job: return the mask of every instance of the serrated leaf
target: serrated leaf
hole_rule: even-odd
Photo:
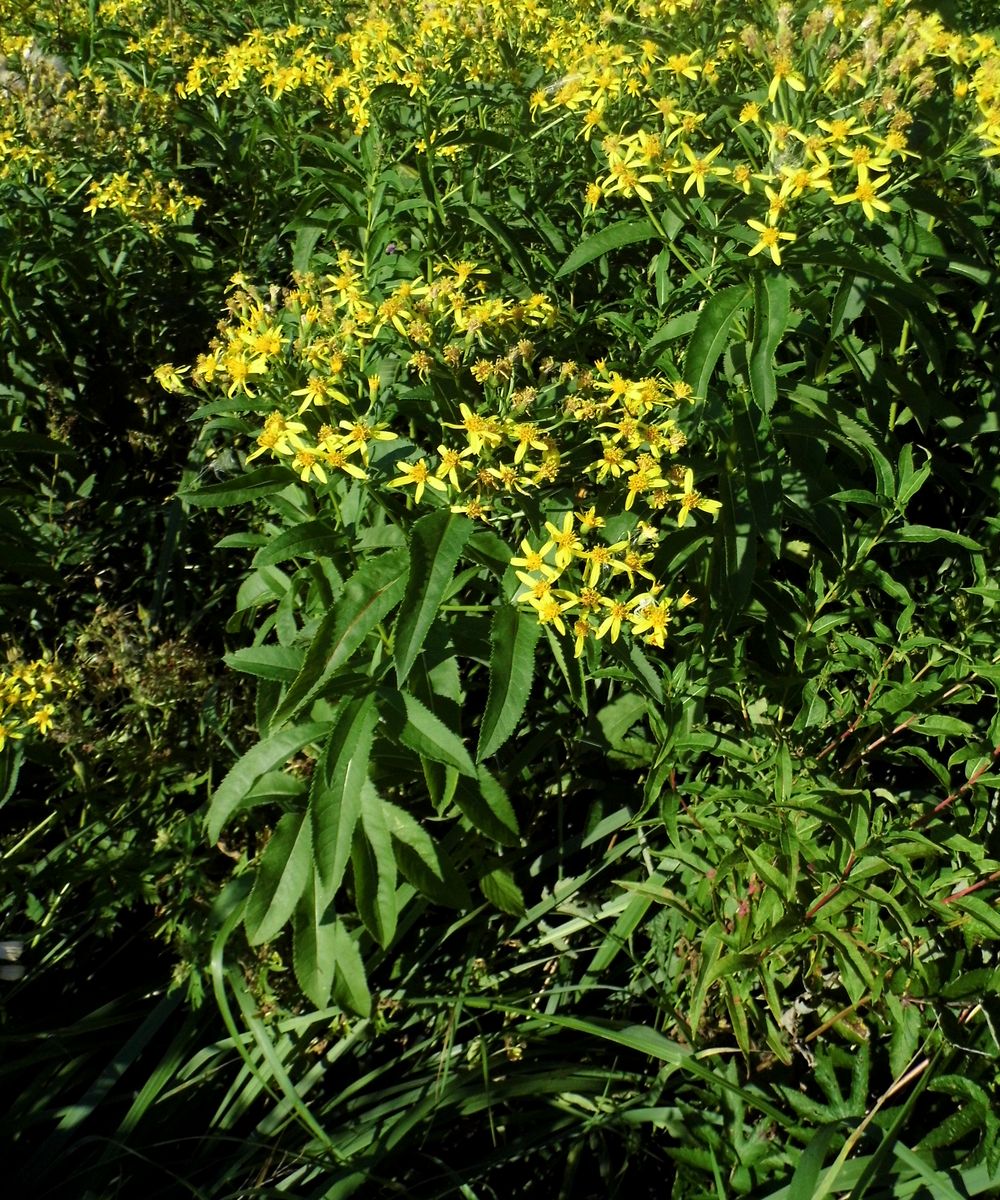
[[[312,841],[310,824],[306,811],[283,815],[274,831],[257,865],[255,882],[248,900],[244,921],[248,940],[253,945],[272,940],[288,921],[312,877]]]
[[[514,732],[529,698],[534,670],[535,654],[540,628],[535,617],[509,605],[504,605],[496,611],[491,628],[491,647],[489,688],[486,706],[480,727],[476,761],[481,761],[496,753]]]
[[[301,670],[303,662],[303,650],[271,644],[247,647],[224,655],[225,664],[234,670],[261,678],[286,682],[293,680]]]
[[[389,735],[395,740],[424,758],[450,766],[472,778],[476,778],[476,768],[460,736],[411,694],[387,689],[379,689],[379,707]]]
[[[344,534],[326,520],[315,520],[300,523],[284,530],[260,548],[253,559],[254,567],[274,565],[296,556],[326,556],[332,554],[344,542]]]
[[[341,884],[351,850],[354,831],[361,814],[363,789],[366,781],[377,716],[373,694],[344,703],[339,710],[323,754],[315,770],[309,806],[311,816],[316,870],[327,898],[332,898]]]
[[[684,377],[697,397],[704,398],[707,393],[708,384],[716,364],[724,349],[728,338],[730,327],[738,311],[747,304],[751,293],[746,285],[738,285],[714,294],[706,303],[699,314],[698,322],[687,346],[684,363]]]
[[[303,992],[317,1008],[325,1008],[329,1003],[336,967],[335,918],[325,919],[327,906],[320,896],[321,889],[312,873],[307,888],[295,910],[293,926],[293,965],[295,976]]]
[[[660,237],[651,220],[644,218],[636,220],[623,220],[585,239],[568,257],[556,273],[556,279],[572,273],[610,251],[631,244],[650,240]]]
[[[447,855],[433,840],[420,823],[399,807],[387,801],[382,801],[389,830],[393,840],[397,864],[402,875],[416,889],[436,902],[450,907],[463,908],[470,906],[468,891]]]
[[[505,790],[483,765],[479,765],[477,784],[461,777],[454,794],[454,802],[472,825],[488,837],[501,844],[510,846],[517,845],[521,839],[516,815]]]
[[[526,910],[523,894],[510,872],[501,868],[497,868],[481,877],[479,881],[479,888],[488,901],[501,911],[516,916],[522,916]]]
[[[349,579],[337,604],[322,622],[305,656],[304,665],[272,719],[272,726],[283,724],[322,690],[325,685],[349,660],[371,631],[401,600],[405,590],[409,557],[404,549],[390,551],[368,560]]]
[[[222,507],[242,503],[283,490],[294,482],[294,477],[286,466],[273,465],[259,468],[242,475],[195,489],[178,492],[178,498],[186,503],[201,507]]]
[[[207,832],[210,841],[216,842],[227,820],[247,795],[259,777],[285,763],[290,757],[309,743],[320,740],[330,729],[330,723],[310,723],[277,731],[251,749],[232,767],[216,790],[211,800],[207,820]]]
[[[462,550],[474,526],[470,519],[444,508],[421,517],[413,524],[409,546],[410,561],[406,591],[394,630],[393,651],[396,667],[397,684],[402,687],[431,627],[450,584]]]
[[[334,999],[344,1008],[363,1018],[371,1015],[372,1001],[362,957],[357,942],[338,919],[333,926],[333,950],[336,966],[333,984]]]
[[[389,946],[395,931],[397,918],[396,895],[397,871],[391,836],[382,799],[369,779],[364,781],[361,797],[361,825],[355,829],[352,862],[358,912],[372,936],[383,948]]]

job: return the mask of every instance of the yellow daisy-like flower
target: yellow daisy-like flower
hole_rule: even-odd
[[[428,467],[425,459],[421,459],[416,464],[404,463],[398,463],[399,476],[389,482],[389,487],[400,487],[415,486],[414,500],[419,503],[427,486],[441,492],[447,491],[447,485],[440,479],[433,475]]]
[[[751,219],[747,223],[750,228],[758,232],[760,240],[747,254],[752,257],[765,250],[769,251],[772,261],[777,266],[781,266],[780,240],[791,241],[797,240],[795,234],[780,231],[757,220]]]
[[[870,179],[867,175],[867,170],[863,173],[859,171],[858,184],[854,191],[846,195],[833,197],[833,204],[842,205],[859,202],[866,217],[870,221],[875,220],[876,210],[883,212],[891,211],[889,204],[878,195],[878,190],[890,182],[888,174],[876,179]]]

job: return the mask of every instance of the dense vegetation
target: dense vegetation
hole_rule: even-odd
[[[0,582],[5,658],[0,674],[0,1029],[8,1178],[30,1197],[606,1197],[964,1197],[1000,1191],[1000,847],[997,814],[1000,552],[1000,36],[992,6],[681,0],[485,0],[367,6],[347,0],[42,0],[0,0]]]

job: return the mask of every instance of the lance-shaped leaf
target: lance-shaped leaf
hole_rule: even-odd
[[[409,544],[410,558],[409,573],[405,596],[394,630],[394,652],[397,682],[400,686],[404,683],[434,621],[440,604],[451,582],[460,555],[474,524],[466,517],[443,508],[422,517],[414,524]]]
[[[489,687],[486,707],[480,728],[477,756],[478,762],[495,754],[513,733],[528,701],[534,672],[535,654],[540,628],[535,617],[506,604],[497,610],[491,630],[491,649]]]
[[[302,668],[303,662],[303,650],[274,644],[267,644],[248,647],[227,654],[223,657],[226,665],[237,671],[265,679],[288,682],[294,679]]]
[[[568,257],[556,273],[556,278],[571,274],[585,265],[601,257],[610,251],[626,245],[652,240],[659,235],[650,218],[622,220],[585,239]]]
[[[248,939],[252,945],[267,942],[276,936],[288,921],[312,877],[312,841],[310,824],[305,812],[287,814],[281,818],[264,851],[257,868],[256,878],[247,905],[245,924]]]
[[[384,812],[393,841],[396,859],[400,872],[411,885],[434,901],[450,907],[466,908],[471,902],[468,891],[447,854],[437,845],[420,823],[399,807],[383,800]]]
[[[345,533],[329,522],[322,520],[313,520],[300,523],[284,530],[259,550],[254,557],[253,563],[254,567],[274,565],[296,556],[325,556],[331,554],[344,543]]]
[[[372,937],[384,948],[390,943],[395,931],[397,916],[396,894],[397,870],[391,835],[382,799],[369,779],[362,786],[360,825],[355,829],[352,853],[352,862],[357,910]]]
[[[479,881],[479,887],[486,899],[502,912],[517,916],[523,915],[525,911],[525,903],[523,894],[510,872],[501,868],[496,868],[483,876]]]
[[[366,781],[377,715],[373,695],[369,693],[362,698],[346,702],[340,708],[323,755],[315,770],[309,806],[311,817],[316,868],[325,896],[332,899],[340,885],[350,856],[354,831],[361,813],[363,787]]]
[[[769,271],[761,271],[754,276],[754,329],[749,355],[749,377],[754,401],[765,414],[770,412],[777,398],[777,389],[774,365],[774,356],[779,342],[787,326],[789,314],[789,282],[787,276]]]
[[[379,689],[379,707],[389,735],[396,741],[422,757],[454,768],[464,775],[476,778],[476,768],[460,736],[412,695],[388,689]]]
[[[346,664],[371,631],[401,600],[405,590],[408,566],[407,551],[400,549],[370,559],[347,581],[341,598],[321,624],[306,654],[304,665],[272,719],[272,728],[281,725],[318,694],[335,673]]]
[[[330,728],[329,723],[311,723],[280,730],[272,734],[252,748],[231,768],[212,797],[207,820],[207,834],[212,843],[217,841],[224,825],[249,792],[259,777],[286,762],[290,757],[309,743],[319,740]]]
[[[503,845],[516,846],[521,839],[516,815],[505,790],[484,766],[480,765],[478,771],[478,784],[464,778],[460,779],[454,794],[454,801],[462,813],[474,826],[488,837]]]
[[[744,285],[737,285],[717,293],[708,300],[700,312],[697,324],[688,344],[684,364],[684,378],[698,397],[705,397],[710,379],[716,364],[726,345],[730,327],[739,309],[745,305],[749,298],[749,289]]]
[[[336,967],[336,918],[325,919],[327,906],[322,897],[322,887],[312,871],[308,885],[295,910],[293,930],[293,965],[296,978],[303,992],[317,1008],[325,1008],[329,1003]]]
[[[363,962],[357,942],[338,919],[333,926],[333,948],[336,965],[333,987],[334,999],[344,1008],[362,1017],[371,1015],[372,1002]]]
[[[288,468],[280,464],[262,467],[237,476],[232,479],[219,482],[192,490],[178,492],[179,499],[189,504],[201,507],[222,507],[241,503],[282,490],[295,482]]]

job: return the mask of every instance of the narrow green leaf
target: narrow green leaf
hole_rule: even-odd
[[[330,728],[329,723],[310,723],[280,730],[259,743],[250,750],[233,766],[217,788],[211,800],[207,820],[207,832],[210,841],[216,842],[229,817],[241,803],[259,777],[284,763],[294,754],[310,742],[318,741]]]
[[[254,567],[274,565],[296,556],[328,556],[344,543],[344,534],[329,522],[322,520],[315,520],[300,523],[284,530],[261,547],[253,558]]]
[[[756,404],[765,414],[770,412],[777,398],[777,387],[774,366],[775,352],[788,324],[790,285],[786,275],[769,271],[757,271],[753,284],[754,306],[753,336],[749,350],[749,375],[752,395]]]
[[[326,897],[332,899],[340,885],[350,856],[355,827],[361,815],[363,787],[367,779],[368,766],[377,718],[373,694],[349,701],[340,708],[323,755],[315,769],[309,807],[311,816],[316,868]]]
[[[476,768],[460,736],[411,694],[387,689],[379,689],[379,707],[390,736],[422,757],[454,768],[461,773],[474,779],[477,775]]]
[[[513,846],[519,844],[520,836],[516,814],[503,787],[481,764],[478,769],[478,785],[462,777],[459,781],[453,797],[456,805],[473,826],[488,837],[503,845]]]
[[[556,279],[572,273],[610,251],[626,245],[650,240],[659,236],[652,222],[647,217],[636,220],[624,220],[612,225],[585,239],[569,256],[556,273]]]
[[[510,605],[504,605],[497,610],[491,629],[491,654],[488,698],[480,729],[476,760],[480,761],[495,754],[514,732],[529,698],[534,670],[535,654],[540,628],[534,617]]]
[[[245,924],[248,940],[253,945],[272,940],[288,921],[312,877],[312,837],[307,812],[288,813],[281,818],[265,849],[258,865],[254,885],[247,903]]]
[[[358,912],[372,936],[383,948],[389,945],[395,932],[397,918],[396,895],[397,869],[384,803],[371,781],[366,779],[362,786],[361,803],[361,825],[355,830],[352,863]]]
[[[523,246],[523,237],[511,230],[494,216],[466,202],[460,210],[473,221],[488,232],[498,245],[508,253],[512,262],[517,264],[524,278],[534,287],[536,273],[533,265]]]
[[[471,901],[467,890],[450,859],[417,821],[402,809],[387,801],[383,801],[384,812],[393,841],[397,864],[402,875],[415,888],[436,902],[450,907],[465,908],[470,906]]]
[[[407,552],[400,548],[370,559],[347,581],[338,603],[321,624],[306,654],[304,665],[272,719],[272,726],[280,726],[318,694],[335,673],[346,664],[371,631],[401,600],[405,590],[408,566]]]
[[[400,612],[395,624],[393,649],[396,666],[397,685],[403,686],[437,614],[438,608],[451,582],[460,554],[473,528],[473,522],[468,518],[444,508],[421,517],[414,523],[409,543],[410,561],[406,590]]]
[[[178,498],[187,503],[200,507],[222,507],[246,502],[284,489],[295,481],[287,466],[273,465],[259,468],[242,475],[195,489],[178,492]]]
[[[708,300],[700,312],[697,324],[687,346],[684,364],[684,377],[697,397],[704,398],[715,366],[725,347],[731,325],[738,311],[749,302],[750,292],[746,285],[737,285],[717,293]]]
[[[372,1002],[363,961],[356,941],[338,919],[333,926],[333,947],[336,966],[333,987],[334,998],[344,1008],[363,1018],[371,1015]]]
[[[980,551],[984,549],[982,545],[966,535],[950,530],[936,528],[918,524],[907,524],[889,531],[885,541],[898,542],[927,543],[940,540],[961,546],[972,551]]]
[[[523,894],[510,872],[501,868],[496,868],[479,879],[479,888],[488,901],[501,911],[516,916],[522,916],[525,911],[525,903]]]
[[[827,1150],[836,1130],[835,1125],[824,1125],[817,1129],[800,1157],[787,1191],[787,1200],[813,1200]]]
[[[237,671],[261,678],[286,682],[293,680],[302,669],[303,657],[303,650],[272,644],[247,647],[224,655],[226,665]]]
[[[307,888],[294,912],[293,965],[296,978],[303,992],[317,1008],[325,1008],[329,1003],[336,967],[335,919],[325,920],[325,913],[327,906],[321,897],[322,888],[312,872]]]

